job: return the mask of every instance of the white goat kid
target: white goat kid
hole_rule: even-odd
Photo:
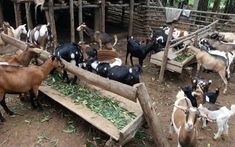
[[[174,129],[178,136],[178,147],[193,147],[197,146],[197,123],[199,116],[199,112],[196,107],[192,107],[191,101],[186,97],[185,96],[183,90],[179,91],[176,97],[177,99],[174,104],[174,107],[171,119],[172,123],[170,127],[170,134],[172,134],[172,129],[174,126]]]
[[[24,25],[19,25],[15,30],[14,28],[10,26],[10,28],[13,34],[14,34],[14,38],[19,39],[20,41],[22,33],[23,35],[27,35],[26,24],[22,24]]]
[[[231,105],[231,110],[224,106],[219,109],[220,110],[212,111],[208,110],[208,109],[201,104],[200,104],[198,108],[198,111],[199,109],[201,115],[205,116],[209,121],[215,121],[217,124],[218,130],[214,137],[215,140],[219,138],[222,134],[228,135],[228,131],[229,127],[228,125],[228,121],[231,116],[235,114],[235,105]],[[205,121],[207,120],[203,120]],[[204,123],[206,122],[202,122]]]

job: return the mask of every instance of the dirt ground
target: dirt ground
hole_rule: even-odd
[[[41,95],[41,100],[43,101],[44,111],[40,112],[31,109],[30,103],[22,102],[15,98],[16,96],[9,95],[7,104],[11,109],[20,114],[13,117],[8,116],[7,114],[3,113],[7,121],[0,125],[0,146],[9,147],[23,147],[40,146],[47,147],[56,146],[60,147],[103,146],[104,143],[109,137],[100,132],[84,121],[75,115],[69,112],[65,109],[47,98],[43,95]],[[172,105],[174,103],[176,95],[181,86],[190,85],[190,75],[186,74],[182,75],[166,71],[165,74],[165,81],[161,84],[159,84],[158,79],[160,68],[149,62],[150,58],[149,55],[145,60],[141,77],[141,81],[146,84],[150,97],[153,99],[157,114],[160,118],[161,123],[166,137],[168,134],[170,116],[173,108]],[[229,124],[229,136],[224,139],[226,140],[219,139],[215,141],[212,139],[217,130],[216,124],[211,123],[204,129],[199,129],[199,140],[198,138],[199,147],[235,147],[235,117],[231,117]],[[235,75],[233,72],[231,79],[228,94],[225,95],[221,94],[218,98],[218,103],[228,106],[235,103],[234,95],[235,85]],[[216,73],[203,73],[202,77],[212,79],[213,82],[209,90],[214,90],[218,87],[222,87],[222,81]],[[145,139],[139,140],[138,137],[131,142],[124,146],[129,147],[154,146],[152,139]],[[120,56],[125,62],[126,44],[126,39],[123,39],[118,42],[117,49]],[[176,146],[176,134],[173,134],[173,140],[168,140],[172,146]],[[149,130],[141,129],[149,134]],[[137,59],[133,61],[137,64]]]

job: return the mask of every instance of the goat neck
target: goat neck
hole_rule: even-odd
[[[44,79],[52,70],[53,68],[54,70],[53,62],[51,58],[50,58],[46,60],[40,67],[44,75]]]
[[[145,56],[153,49],[154,45],[155,44],[151,42],[142,47],[142,50]]]

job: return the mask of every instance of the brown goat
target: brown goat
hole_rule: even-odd
[[[7,22],[3,22],[2,27],[2,32],[0,30],[0,33],[5,33],[6,34],[12,37],[14,37],[14,35],[12,31],[11,32],[11,27],[9,23]],[[4,41],[2,39],[0,35],[0,46],[2,46],[6,45]]]
[[[28,66],[30,62],[33,58],[38,58],[40,54],[42,51],[41,49],[35,48],[26,48],[25,50],[18,55],[9,55],[1,56],[0,58],[0,62],[6,62],[10,64],[22,65],[23,66]]]
[[[226,55],[226,57],[222,56],[218,56],[210,54],[207,52],[199,49],[193,46],[189,46],[188,48],[192,50],[196,55],[197,63],[197,72],[199,73],[202,65],[204,67],[207,69],[209,69],[218,72],[223,81],[225,85],[225,87],[223,93],[225,93],[227,92],[228,80],[226,80],[230,78],[230,66],[233,61],[234,57],[234,55],[233,54],[229,52],[230,53],[225,53]]]
[[[186,97],[185,98],[184,93],[181,89],[181,91],[179,91],[176,97],[177,98],[174,104],[174,107],[171,119],[172,123],[170,127],[170,134],[172,134],[172,129],[174,126],[174,129],[178,136],[178,147],[196,147],[197,145],[197,121],[199,117],[199,112],[196,107],[192,107],[191,101]]]
[[[35,108],[39,108],[39,110],[42,110],[42,107],[38,100],[38,95],[39,87],[41,84],[43,79],[45,79],[48,74],[53,70],[51,69],[63,67],[65,66],[63,64],[59,57],[53,56],[52,57],[46,60],[45,63],[40,66],[36,66],[34,65],[27,67],[21,67],[13,65],[1,65],[0,68],[0,103],[3,107],[6,112],[10,115],[11,115],[15,114],[6,106],[5,99],[5,94],[15,94],[22,93],[30,91],[32,107]],[[3,121],[5,120],[0,112],[0,120]]]
[[[213,47],[221,51],[234,51],[235,49],[235,44],[229,43],[225,43],[215,40],[211,39],[207,39],[209,44]]]

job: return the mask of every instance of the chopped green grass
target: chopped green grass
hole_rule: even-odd
[[[187,52],[179,55],[175,58],[174,57],[174,61],[181,62],[182,62],[187,58],[193,55],[192,54],[191,52]]]
[[[75,103],[86,105],[90,110],[97,113],[97,114],[102,116],[112,122],[118,129],[122,129],[123,128],[136,117],[134,114],[119,106],[119,102],[117,101],[101,95],[97,90],[93,90],[89,89],[86,87],[75,84],[67,84],[63,83],[61,79],[58,75],[59,74],[54,74],[53,76],[49,76],[45,81],[44,79],[44,84],[45,84],[63,94],[66,96],[73,98]]]

